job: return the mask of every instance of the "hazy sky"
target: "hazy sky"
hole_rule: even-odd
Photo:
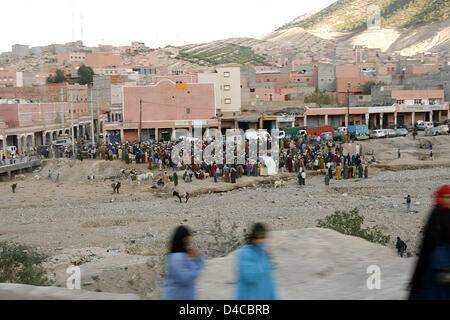
[[[83,40],[86,45],[95,47],[99,44],[128,45],[132,40],[145,42],[147,46],[154,48],[169,45],[179,45],[206,42],[234,37],[253,37],[272,31],[300,15],[312,10],[330,5],[336,0],[230,0],[223,1],[212,0],[55,0],[16,0],[2,2],[0,6],[1,12],[0,52],[10,51],[13,44],[26,44],[34,46],[69,42],[73,40],[72,21],[74,21],[74,40]],[[80,29],[83,24],[83,35]]]

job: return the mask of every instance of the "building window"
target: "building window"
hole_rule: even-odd
[[[414,104],[421,104],[422,103],[422,99],[414,99]]]
[[[351,83],[347,83],[347,87],[350,88],[351,88]]]
[[[225,77],[230,77],[230,72],[224,72],[223,75]]]
[[[404,100],[397,100],[397,104],[404,104]]]
[[[230,98],[226,98],[225,100],[225,104],[231,104],[231,99]]]
[[[230,91],[231,90],[231,86],[229,85],[224,85],[224,90],[226,91]]]
[[[190,114],[190,108],[186,108],[186,114]]]

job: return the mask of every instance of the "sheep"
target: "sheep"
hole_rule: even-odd
[[[128,177],[128,176],[133,175],[137,175],[137,173],[136,169],[132,168],[130,169],[121,169],[120,172],[124,175]]]
[[[15,175],[15,180],[25,180],[25,176],[21,174],[17,175]]]
[[[186,199],[186,203],[188,202],[189,198],[190,197],[188,192],[182,193],[176,192],[178,191],[173,191],[173,196],[177,196],[179,199],[180,203],[182,203],[182,198],[185,198]]]
[[[95,176],[93,175],[89,175],[88,177],[87,175],[88,180],[95,180]]]
[[[210,174],[209,173],[205,173],[204,175],[205,179],[210,177]]]
[[[282,180],[278,180],[280,181],[275,181],[274,183],[274,187],[276,188],[280,187],[284,187],[285,186],[285,182]]]
[[[139,185],[141,183],[139,182],[145,181],[149,181],[150,179],[153,180],[153,173],[149,172],[142,174],[137,176],[137,180]]]

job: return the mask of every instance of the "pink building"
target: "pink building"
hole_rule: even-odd
[[[122,141],[134,141],[152,139],[160,139],[169,140],[173,131],[177,128],[192,130],[193,125],[200,124],[204,127],[219,127],[218,121],[212,118],[216,117],[215,106],[215,93],[213,84],[205,84],[191,83],[187,84],[186,89],[177,89],[174,81],[164,79],[153,85],[145,86],[128,86],[123,88],[123,123],[111,123],[106,125],[106,130],[120,130]]]
[[[72,119],[73,117],[74,130],[74,134],[76,138],[90,135],[91,117],[88,107],[88,103],[80,101],[72,104],[67,102],[51,103],[0,104],[0,116],[3,120],[3,126],[0,130],[1,141],[3,151],[5,151],[6,144],[10,146],[15,145],[20,152],[26,151],[33,147],[41,145],[49,144],[60,135],[71,135]],[[103,114],[100,118],[100,130],[102,131],[104,121],[105,121]],[[98,117],[94,114],[94,128],[96,132]]]
[[[0,87],[12,87],[16,86],[16,70],[10,69],[0,69]]]
[[[395,75],[397,72],[397,68],[396,64],[388,64],[384,63],[382,64],[378,64],[377,69],[377,75]]]
[[[57,58],[58,64],[63,65],[61,64],[67,63],[71,63],[69,64],[76,63],[84,63],[86,59],[86,53],[76,52],[71,52],[69,53],[61,53],[57,55]]]
[[[416,64],[414,65],[410,65],[406,66],[405,74],[422,74],[434,72],[439,70],[439,66],[434,64]]]
[[[290,78],[290,74],[288,73],[257,73],[256,76],[256,82],[259,83],[273,83],[278,87],[287,87]]]
[[[120,66],[122,65],[120,55],[104,52],[101,52],[97,53],[87,54],[86,57],[85,64],[93,68],[100,68],[114,66]]]
[[[277,88],[273,89],[267,88],[255,88],[255,98],[256,96],[259,101],[284,101],[288,100],[288,95],[291,94],[298,94],[299,91],[298,88]]]

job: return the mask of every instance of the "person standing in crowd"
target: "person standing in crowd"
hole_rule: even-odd
[[[267,244],[267,229],[262,223],[254,223],[248,239],[247,244],[238,249],[237,274],[237,300],[273,300],[277,299],[275,288],[273,271],[274,265],[272,257],[268,254],[266,246]]]
[[[337,165],[336,170],[336,178],[337,180],[341,180],[342,167],[339,165],[341,164]]]
[[[236,183],[236,172],[237,172],[235,167],[233,165],[230,169],[231,184],[232,183]]]
[[[429,217],[423,233],[423,237],[418,260],[413,276],[410,283],[410,300],[450,300],[450,200],[450,185],[444,185],[437,189],[434,194],[434,207]]]
[[[411,199],[410,195],[409,195],[403,199],[407,200],[406,201],[406,213],[408,213],[410,211]]]
[[[360,163],[358,166],[358,178],[362,178],[363,176],[363,167]]]
[[[302,185],[302,168],[300,168],[300,170],[297,176],[299,185]]]
[[[401,237],[397,237],[396,248],[398,253],[400,257],[403,257],[403,255],[406,251],[407,247],[406,243],[399,238]]]
[[[163,281],[163,296],[165,300],[195,300],[195,282],[201,271],[204,265],[204,261],[200,256],[197,250],[193,248],[192,238],[190,230],[184,226],[179,226],[173,234],[170,246],[170,252],[167,257],[166,263],[165,274]]]
[[[174,186],[176,186],[174,187],[178,186],[178,176],[176,170],[173,175]]]

